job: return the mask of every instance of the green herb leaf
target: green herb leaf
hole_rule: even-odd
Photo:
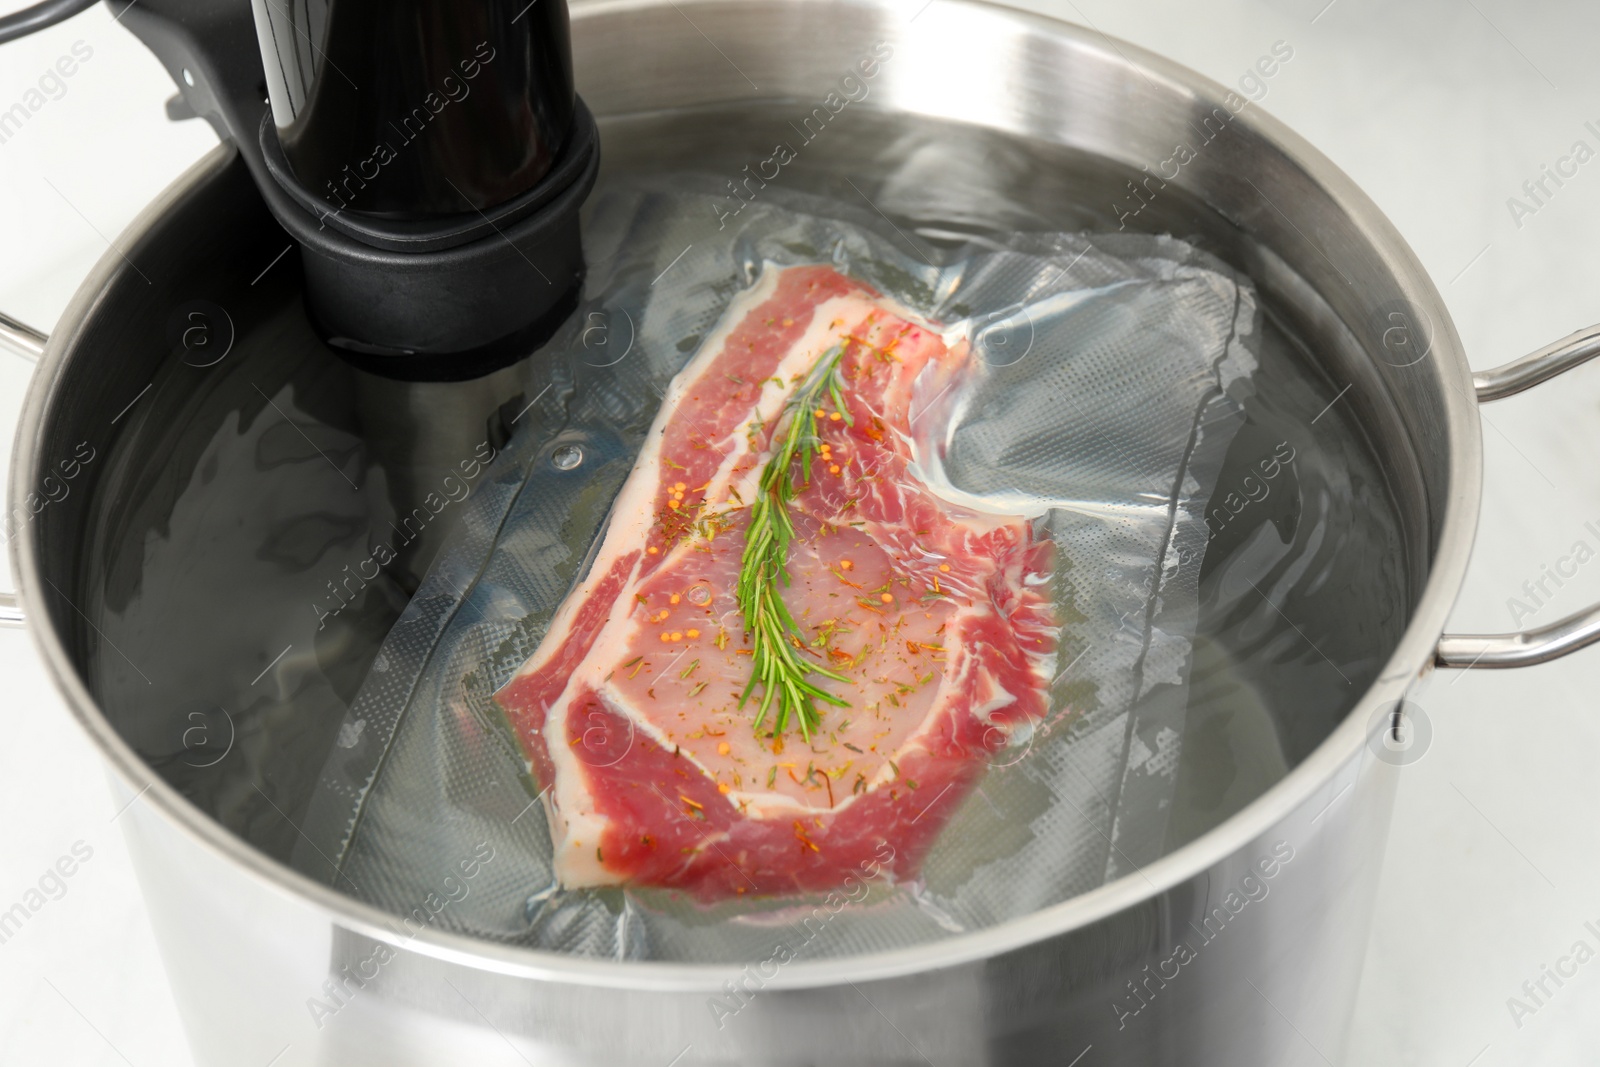
[[[839,367],[844,351],[842,344],[822,355],[785,407],[788,424],[761,476],[758,496],[751,506],[736,598],[752,641],[752,673],[738,701],[742,709],[759,682],[763,691],[753,726],[758,733],[772,711],[771,736],[779,736],[793,723],[806,741],[821,721],[817,701],[845,708],[849,703],[808,680],[813,673],[845,683],[849,679],[812,660],[806,653],[805,634],[783,601],[780,587],[791,584],[786,562],[795,531],[788,511],[796,493],[807,485],[819,442],[816,424],[819,399],[829,394],[843,412]],[[803,473],[797,483],[793,469],[798,459]]]

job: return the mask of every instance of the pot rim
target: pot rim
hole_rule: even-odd
[[[1249,106],[1233,119],[1273,144],[1315,179],[1390,267],[1410,300],[1438,325],[1432,343],[1443,384],[1450,463],[1439,533],[1423,588],[1401,639],[1376,679],[1332,732],[1282,779],[1210,832],[1130,874],[1057,904],[983,929],[908,948],[786,964],[762,989],[799,989],[885,979],[970,964],[1085,927],[1161,894],[1244,849],[1326,788],[1366,744],[1368,715],[1432,667],[1435,647],[1463,582],[1479,516],[1482,487],[1481,432],[1470,372],[1458,335],[1438,290],[1396,228],[1345,173],[1282,122]],[[113,728],[85,687],[52,627],[28,626],[46,665],[72,713],[136,801],[143,800],[214,857],[245,870],[267,889],[320,910],[340,927],[385,944],[463,966],[520,978],[632,990],[719,993],[726,978],[749,964],[598,960],[482,940],[429,927],[409,938],[397,937],[387,912],[344,895],[258,852],[189,802],[146,764]],[[8,492],[12,508],[19,503],[19,487],[32,484],[44,428],[55,411],[62,374],[125,261],[113,249],[100,259],[65,310],[30,385],[18,427]],[[1009,20],[1029,35],[1066,38],[1125,66],[1138,67],[1201,100],[1220,105],[1227,88],[1169,59],[1088,28],[987,0],[929,0],[934,8],[979,9],[988,17]],[[134,245],[193,190],[232,162],[237,149],[225,142],[190,167],[137,216],[125,233]],[[32,619],[49,618],[34,593],[40,578],[35,526],[11,541],[11,560],[20,599]],[[571,7],[575,29],[589,18],[659,7],[659,0],[576,0]],[[695,7],[749,4],[753,0],[681,0]],[[808,0],[759,0],[769,4],[800,4]]]

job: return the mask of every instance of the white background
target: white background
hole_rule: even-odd
[[[1580,138],[1600,150],[1584,120],[1600,121],[1600,5],[1509,0],[1273,0],[1039,0],[1032,6],[1151,48],[1231,86],[1279,39],[1295,49],[1259,105],[1285,120],[1353,176],[1395,223],[1441,287],[1476,369],[1494,366],[1600,318],[1600,158],[1590,162],[1519,228],[1505,202]],[[1421,697],[1435,731],[1428,754],[1404,773],[1348,1062],[1446,1067],[1591,1064],[1600,1060],[1600,960],[1589,964],[1518,1027],[1505,1002],[1581,937],[1585,920],[1600,922],[1600,713],[1595,707],[1600,648],[1534,670],[1439,675]],[[67,888],[0,948],[0,1064],[187,1066],[188,1055],[99,764],[47,683],[26,634],[0,632],[0,911],[12,904],[77,840],[95,850]],[[79,39],[95,50],[66,87],[0,148],[0,309],[46,330],[52,327],[79,281],[144,204],[215,141],[203,122],[168,123],[161,104],[174,90],[158,63],[101,8],[28,40],[0,47],[0,111],[11,106]],[[1600,521],[1600,365],[1486,409],[1486,502],[1470,576],[1450,626],[1455,631],[1502,631],[1512,626],[1507,601]],[[1600,598],[1600,564],[1582,569],[1532,621],[1547,622]],[[14,423],[32,366],[0,355],[0,427]]]

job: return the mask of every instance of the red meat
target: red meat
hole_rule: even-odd
[[[828,890],[892,850],[888,877],[913,878],[935,837],[996,752],[1045,717],[1057,632],[1046,590],[1052,546],[1035,540],[1025,518],[977,512],[937,497],[919,478],[920,413],[975,371],[969,349],[895,311],[873,290],[826,267],[767,268],[672,384],[645,446],[619,497],[590,573],[561,606],[537,652],[498,694],[543,786],[559,879],[568,887],[626,884],[684,889],[701,900]],[[787,429],[789,398],[824,354],[840,345],[845,413],[827,409],[817,423],[827,451],[795,498],[785,603],[807,637],[804,653],[850,680],[809,676],[849,706],[818,705],[822,719],[807,741],[793,725],[778,737],[753,725],[761,688],[740,708],[753,659],[736,597],[748,513],[775,437]]]

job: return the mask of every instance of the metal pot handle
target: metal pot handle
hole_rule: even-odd
[[[45,334],[0,312],[0,348],[12,353],[31,362],[36,362],[42,357],[47,338]]]
[[[1518,633],[1483,635],[1442,635],[1435,654],[1436,666],[1452,668],[1510,668],[1545,663],[1600,641],[1600,604],[1542,627]],[[1544,382],[1582,364],[1600,354],[1600,324],[1576,332],[1518,360],[1472,376],[1479,403],[1502,399]]]
[[[0,312],[0,349],[32,362],[37,362],[42,355],[47,338],[45,334]],[[22,626],[24,621],[22,610],[14,592],[0,592],[0,627],[14,628]]]

